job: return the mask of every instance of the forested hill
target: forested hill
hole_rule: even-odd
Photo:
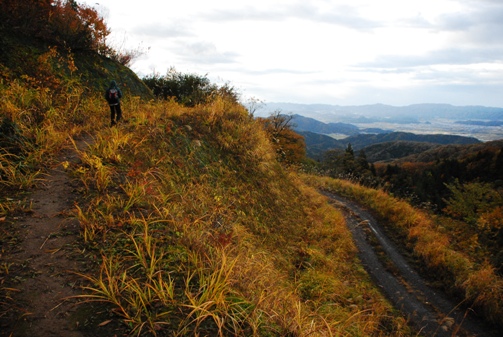
[[[338,122],[336,123],[324,123],[313,118],[309,118],[298,114],[295,114],[290,117],[292,117],[293,128],[297,131],[304,132],[312,132],[322,134],[333,134],[356,135],[360,133],[359,127],[351,124]]]
[[[344,139],[346,143],[351,143],[355,149],[361,149],[367,146],[374,144],[393,141],[405,141],[424,142],[444,145],[449,144],[470,144],[481,143],[476,138],[453,135],[436,134],[428,135],[424,135],[405,132],[391,132],[393,133],[377,134],[374,135],[370,134],[361,134]]]
[[[455,145],[455,144],[440,146],[432,146],[431,148],[427,148],[423,151],[417,151],[417,153],[397,158],[394,163],[412,162],[423,163],[433,162],[442,160],[461,161],[466,160],[469,158],[484,158],[483,153],[488,153],[497,151],[499,149],[503,149],[503,140],[499,140],[481,143],[462,145]],[[491,169],[487,166],[488,171]],[[500,166],[503,163],[499,163]]]
[[[321,158],[326,151],[336,149],[343,150],[350,144],[355,151],[364,150],[369,160],[376,161],[392,159],[396,159],[426,150],[437,145],[446,145],[451,144],[460,145],[477,144],[482,142],[474,138],[452,135],[419,135],[411,133],[401,132],[394,132],[378,134],[359,134],[338,140],[326,135],[305,131],[297,131],[304,137],[306,145],[306,151],[308,156],[315,159]],[[382,152],[383,148],[387,148],[393,146],[395,155],[391,156],[381,156],[374,152]]]
[[[113,79],[121,86],[125,94],[145,98],[153,98],[149,89],[127,65],[133,58],[129,51],[117,51],[106,45],[106,37],[110,32],[103,20],[92,8],[77,5],[71,1],[54,6],[50,0],[42,1],[1,1],[0,17],[0,78],[11,81],[22,77],[36,88],[48,87],[52,90],[63,91],[62,83],[71,81],[84,86],[85,90],[102,92]]]
[[[363,149],[366,155],[368,161],[373,163],[378,162],[387,162],[423,153],[429,150],[441,147],[443,145],[426,142],[402,141],[395,141],[389,142],[380,143],[368,146]]]

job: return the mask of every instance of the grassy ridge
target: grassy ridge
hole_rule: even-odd
[[[446,289],[450,289],[460,294],[464,302],[478,310],[488,320],[503,327],[503,280],[495,273],[494,268],[488,263],[470,256],[467,251],[460,251],[453,243],[455,239],[450,235],[456,235],[443,230],[443,225],[436,222],[434,218],[425,213],[414,208],[405,201],[395,198],[381,191],[367,188],[346,181],[319,177],[307,176],[303,178],[313,186],[334,192],[356,200],[372,209],[379,218],[383,220],[392,231],[400,233],[406,240],[405,244],[424,262],[430,273],[439,275]]]
[[[411,336],[404,319],[397,315],[372,284],[356,257],[356,251],[341,214],[327,205],[325,198],[303,183],[296,175],[280,166],[266,134],[242,106],[219,99],[205,105],[187,109],[173,102],[142,101],[128,94],[122,103],[127,123],[115,128],[108,128],[109,112],[101,94],[83,85],[72,55],[61,55],[54,49],[30,56],[28,75],[20,75],[5,66],[0,69],[1,152],[0,159],[0,241],[7,255],[18,213],[31,209],[27,192],[41,183],[48,168],[60,164],[80,182],[81,202],[75,206],[74,215],[80,222],[83,249],[89,261],[89,271],[78,271],[87,282],[82,299],[106,302],[114,321],[122,324],[123,329],[136,334],[191,336],[195,335],[316,336]],[[80,163],[57,162],[58,152],[75,146],[74,139],[84,133],[92,134],[93,144],[84,151],[79,151]],[[0,273],[0,301],[2,310],[10,310],[13,298],[6,284],[14,276],[2,258]],[[96,335],[102,327],[88,326]]]
[[[267,136],[242,106],[219,99],[210,104],[189,109],[172,102],[144,104],[128,114],[129,122],[117,128],[97,130],[93,147],[81,153],[82,165],[68,168],[81,180],[87,202],[78,205],[76,212],[82,226],[83,238],[102,258],[99,274],[85,276],[90,282],[85,298],[112,303],[119,317],[137,333],[188,335],[192,334],[282,336],[290,334],[299,336],[316,335],[405,335],[409,332],[403,319],[394,315],[389,305],[372,285],[356,258],[356,252],[341,214],[328,206],[322,197],[277,163]]]

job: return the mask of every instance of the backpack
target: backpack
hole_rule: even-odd
[[[109,103],[118,103],[119,99],[119,94],[117,89],[115,88],[111,88],[108,93]]]

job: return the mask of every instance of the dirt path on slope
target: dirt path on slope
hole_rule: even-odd
[[[3,312],[0,318],[0,336],[47,337],[53,336],[78,337],[85,336],[77,330],[81,322],[73,315],[77,312],[76,299],[67,299],[81,293],[79,286],[80,278],[71,272],[83,269],[83,263],[77,243],[79,239],[79,222],[70,216],[70,212],[77,197],[74,184],[62,166],[61,161],[76,162],[78,158],[76,151],[69,149],[62,152],[55,166],[49,172],[42,187],[35,190],[30,196],[33,210],[28,214],[13,220],[13,230],[18,230],[19,242],[13,250],[8,252],[2,262],[9,266],[5,284],[10,290],[11,300],[1,304]],[[78,149],[85,149],[91,140],[90,136],[82,136],[76,142]]]
[[[369,212],[351,201],[330,193],[323,193],[330,197],[334,205],[342,210],[345,216],[347,223],[359,252],[360,257],[366,269],[383,292],[393,304],[397,308],[408,318],[410,322],[422,335],[443,337],[462,336],[496,337],[501,335],[470,314],[470,310],[463,311],[457,303],[453,303],[446,295],[437,290],[430,288],[424,280],[407,262],[395,246],[386,236],[383,230]],[[380,247],[397,272],[391,273],[388,266],[384,266],[369,239],[370,235],[377,240]]]

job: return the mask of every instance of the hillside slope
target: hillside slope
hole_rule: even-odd
[[[343,123],[324,123],[316,120],[312,118],[308,118],[297,114],[292,116],[293,128],[297,131],[303,131],[312,132],[320,134],[334,134],[355,135],[359,133],[359,128],[351,124]]]
[[[433,149],[443,145],[449,146],[460,149],[471,144],[481,144],[481,142],[475,138],[452,135],[420,135],[404,132],[394,132],[375,134],[360,134],[352,136],[339,140],[323,134],[307,131],[297,131],[305,139],[307,155],[311,158],[316,159],[322,158],[324,153],[330,150],[337,149],[344,150],[350,143],[354,150],[358,151],[363,150],[370,162],[398,159],[409,156],[419,154],[425,151]]]
[[[415,162],[424,163],[442,160],[460,160],[464,157],[473,156],[481,152],[496,148],[503,148],[503,140],[497,140],[483,143],[469,144],[463,145],[459,144],[443,145],[445,146],[433,147],[425,151],[407,156],[396,161],[397,163],[404,162]]]
[[[54,90],[58,89],[65,78],[75,80],[89,91],[102,93],[107,88],[111,80],[115,80],[121,87],[126,95],[138,96],[144,99],[152,99],[153,95],[150,90],[131,69],[123,66],[117,62],[91,51],[74,51],[69,53],[65,48],[52,46],[46,42],[17,34],[5,28],[0,29],[0,42],[2,46],[0,50],[0,77],[7,81],[23,78],[31,79],[31,84],[38,87],[49,86]]]
[[[354,149],[361,149],[367,146],[374,144],[393,141],[406,141],[423,142],[446,145],[447,144],[472,144],[481,143],[477,138],[452,135],[445,135],[441,134],[425,135],[417,134],[406,132],[391,132],[391,133],[368,135],[361,134],[343,139],[347,143],[351,143]]]
[[[185,108],[173,102],[146,103],[140,106],[127,124],[114,128],[103,127],[95,130],[94,140],[88,150],[79,151],[80,162],[61,163],[78,182],[80,195],[72,213],[80,222],[82,241],[76,243],[86,252],[89,263],[85,270],[77,270],[87,282],[81,298],[109,303],[109,309],[75,328],[87,335],[110,335],[111,328],[138,333],[190,336],[195,334],[216,335],[223,332],[233,335],[279,336],[289,335],[311,336],[328,334],[400,336],[409,335],[408,328],[374,286],[359,264],[354,246],[341,214],[327,205],[325,199],[279,165],[267,136],[242,106],[218,99],[205,106]],[[93,107],[91,100],[81,102],[81,111],[87,111],[90,125],[101,125],[89,109]],[[16,286],[16,274],[3,275],[10,290]],[[16,316],[12,312],[3,324],[6,328],[16,327]],[[16,214],[12,211],[2,214],[12,226],[16,226]],[[10,293],[2,299],[9,305],[19,297]],[[78,315],[97,310],[84,304]],[[14,262],[10,270],[17,270],[19,262]],[[43,123],[53,123],[57,120],[46,119]]]
[[[0,167],[0,233],[1,253],[0,322],[2,334],[15,335],[46,333],[33,324],[48,309],[64,307],[57,296],[44,296],[44,308],[41,301],[26,301],[44,293],[38,281],[52,279],[56,270],[60,278],[80,276],[71,283],[80,303],[69,316],[59,317],[63,321],[46,321],[45,328],[65,325],[74,335],[101,336],[128,334],[167,336],[220,335],[261,336],[373,335],[378,336],[413,336],[405,322],[374,286],[357,259],[356,250],[341,214],[327,205],[326,199],[300,181],[295,174],[281,166],[262,125],[252,118],[243,106],[219,97],[204,105],[188,108],[171,101],[123,100],[128,122],[113,128],[108,127],[107,108],[100,89],[106,77],[118,77],[130,96],[143,96],[141,86],[129,70],[96,55],[69,53],[3,35],[12,53],[2,52],[0,109],[2,113]],[[41,178],[55,170],[71,179],[71,188],[53,200],[60,200],[77,193],[56,215],[40,212],[30,202],[30,194],[43,187]],[[52,232],[40,241],[21,235],[25,219],[32,225],[40,216],[66,224],[78,224],[80,236],[63,248],[53,245],[71,233]],[[17,259],[27,246],[17,244],[22,240],[28,240],[47,257],[57,259],[67,248],[79,254],[65,256],[76,261],[74,270],[62,270],[57,263],[41,265],[38,259]],[[92,136],[87,149],[75,146],[75,139],[86,132]],[[73,148],[78,159],[65,159],[59,155]],[[40,191],[36,198],[52,204]]]
[[[399,141],[394,141],[392,142],[385,142],[367,146],[363,148],[369,162],[375,163],[376,162],[385,162],[422,153],[431,149],[434,149],[442,145],[433,143],[425,142]]]

